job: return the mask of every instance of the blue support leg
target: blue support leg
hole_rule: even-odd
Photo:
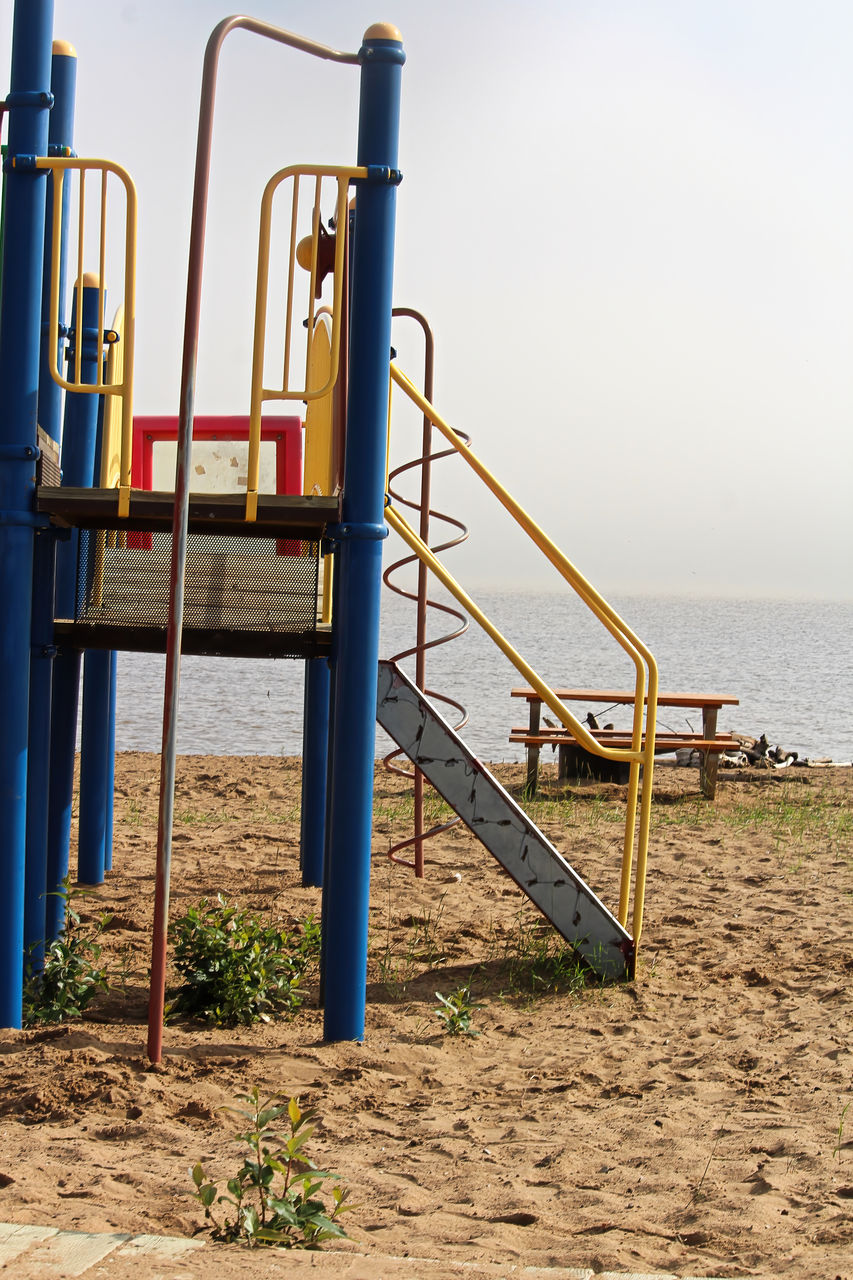
[[[323,882],[323,865],[325,841],[326,794],[328,755],[330,685],[330,669],[328,659],[321,657],[307,660],[305,664],[305,686],[303,732],[300,861],[303,886],[321,886]]]
[[[37,395],[46,176],[26,166],[18,157],[47,154],[53,0],[19,0],[15,8],[10,86],[5,102],[9,117],[0,317],[0,687],[3,692],[3,714],[0,718],[0,1026],[21,1027],[22,1005],[29,689],[34,529],[33,505],[36,452]]]
[[[357,191],[353,253],[350,361],[342,521],[335,534],[339,543],[336,572],[340,574],[335,632],[333,755],[331,767],[328,875],[324,899],[326,940],[324,1037],[328,1041],[364,1038],[376,707],[375,683],[378,663],[381,542],[386,533],[384,509],[397,152],[403,47],[397,29],[381,24],[367,30],[360,55],[362,70],[357,164],[370,167],[371,177]]]
[[[30,681],[27,785],[25,894],[24,917],[24,947],[30,967],[37,969],[42,968],[46,933],[47,856],[49,797],[49,760],[53,664],[55,653],[53,642],[53,610],[56,550],[56,541],[52,529],[38,530],[35,542],[33,592],[32,639]]]
[[[107,763],[109,751],[110,651],[90,650],[84,654],[84,667],[79,816],[78,859],[78,882],[95,886],[103,883],[105,866],[107,795]]]
[[[49,528],[37,530],[34,549],[32,638],[30,684],[24,943],[32,967],[40,968],[43,961],[46,913],[50,725],[54,648],[53,637],[56,549],[55,532]],[[38,424],[58,447],[61,436],[62,390],[48,372],[50,343],[58,352],[64,342],[57,333],[48,333],[53,187],[47,183],[42,292],[42,321],[38,395]],[[73,146],[73,129],[77,60],[72,48],[62,42],[54,42],[51,64],[51,88],[55,101],[49,119],[48,142],[51,153]],[[60,258],[60,317],[64,314],[65,281],[64,276],[65,251],[64,236],[72,185],[64,184],[63,243]]]
[[[68,874],[72,815],[74,770],[81,659],[79,651],[59,651],[54,663],[52,698],[49,774],[50,778],[45,913],[45,938],[48,942],[61,935],[65,920],[64,904],[59,895],[64,880]]]
[[[63,649],[54,662],[50,755],[50,787],[48,833],[46,939],[56,938],[64,926],[63,902],[56,896],[68,871],[80,666],[80,653]],[[66,399],[62,454],[63,483],[75,487],[92,487],[94,476],[99,397],[91,394],[69,392]],[[102,345],[98,324],[98,290],[94,283],[85,280],[83,290],[83,335],[73,334],[67,354],[70,363],[75,359],[75,343],[82,340],[81,376],[85,382],[95,383]],[[85,583],[78,583],[79,530],[73,529],[68,539],[59,544],[57,554],[56,617],[73,619],[77,615],[78,591],[85,591]],[[76,316],[76,304],[71,311]]]
[[[106,799],[104,855],[104,870],[111,870],[113,863],[115,764],[115,749],[117,694],[117,652],[110,651],[109,692],[109,706],[106,751]]]

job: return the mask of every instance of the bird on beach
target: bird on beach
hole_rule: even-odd
[[[599,725],[596,718],[592,712],[588,712],[586,718],[586,722],[590,729],[595,730],[599,730]]]

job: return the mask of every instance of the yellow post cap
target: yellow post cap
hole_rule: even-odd
[[[398,28],[394,25],[390,23],[374,23],[365,31],[363,39],[366,41],[373,40],[381,40],[396,41],[402,43],[402,36]]]
[[[97,273],[89,271],[84,273],[82,279],[82,286],[85,288],[100,288],[100,279]]]
[[[70,42],[60,39],[55,39],[52,43],[52,54],[55,56],[59,55],[76,58],[77,54],[75,48]]]

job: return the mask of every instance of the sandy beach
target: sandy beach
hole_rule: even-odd
[[[125,978],[77,1023],[1,1034],[0,1220],[81,1230],[192,1235],[203,1226],[187,1170],[198,1160],[224,1179],[240,1164],[233,1119],[220,1110],[251,1089],[297,1096],[323,1117],[312,1147],[316,1161],[346,1178],[356,1205],[339,1250],[485,1264],[673,1272],[679,1275],[841,1277],[853,1276],[853,1148],[853,1036],[853,842],[851,769],[739,770],[722,775],[714,804],[700,798],[696,769],[657,769],[645,927],[636,981],[617,988],[537,978],[536,958],[552,944],[520,892],[465,829],[457,826],[428,844],[425,880],[387,860],[388,847],[411,830],[410,786],[383,772],[377,780],[366,1043],[324,1044],[314,981],[302,1011],[291,1020],[222,1030],[180,1021],[167,1026],[164,1064],[152,1069],[144,1056],[159,765],[157,756],[122,752],[117,761],[115,868],[83,904],[84,918],[112,911],[103,958]],[[179,760],[171,915],[215,893],[287,923],[319,910],[319,891],[301,888],[298,867],[300,761],[280,757],[188,757]],[[550,764],[532,815],[607,904],[616,903],[624,788],[607,784],[560,787]],[[436,994],[471,981],[477,1036],[448,1037],[436,1015]],[[506,764],[496,770],[510,791],[521,787],[524,767]]]

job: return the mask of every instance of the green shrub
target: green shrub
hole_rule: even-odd
[[[263,921],[246,910],[230,905],[221,894],[215,902],[204,899],[173,924],[170,933],[174,946],[174,962],[183,981],[170,995],[169,1017],[182,1014],[200,1018],[213,1025],[249,1024],[296,1012],[303,1002],[302,979],[318,960],[320,947],[320,926],[312,915],[298,924],[293,932]]]
[[[84,894],[70,888],[70,879],[66,876],[58,895],[64,899],[65,924],[59,938],[44,944],[44,961],[42,967],[36,967],[31,960],[27,963],[23,987],[23,1025],[28,1028],[41,1023],[58,1023],[68,1018],[79,1017],[96,994],[109,988],[107,971],[99,965],[102,949],[98,939],[113,917],[108,913],[101,913],[94,922],[84,926],[74,904]]]
[[[295,1097],[286,1102],[275,1097],[261,1103],[257,1087],[243,1097],[251,1109],[223,1107],[248,1122],[246,1130],[236,1135],[236,1140],[248,1145],[250,1152],[235,1176],[227,1180],[227,1194],[217,1195],[218,1187],[207,1176],[200,1162],[191,1170],[196,1199],[203,1205],[214,1239],[226,1243],[244,1242],[250,1246],[275,1246],[317,1249],[328,1239],[347,1236],[336,1218],[351,1207],[345,1204],[349,1192],[337,1185],[332,1188],[333,1207],[330,1212],[318,1197],[323,1181],[338,1175],[318,1170],[303,1149],[314,1130],[315,1110],[301,1111]],[[216,1220],[213,1210],[215,1204],[231,1206],[222,1222]],[[286,1116],[290,1135],[279,1134],[274,1127]]]

